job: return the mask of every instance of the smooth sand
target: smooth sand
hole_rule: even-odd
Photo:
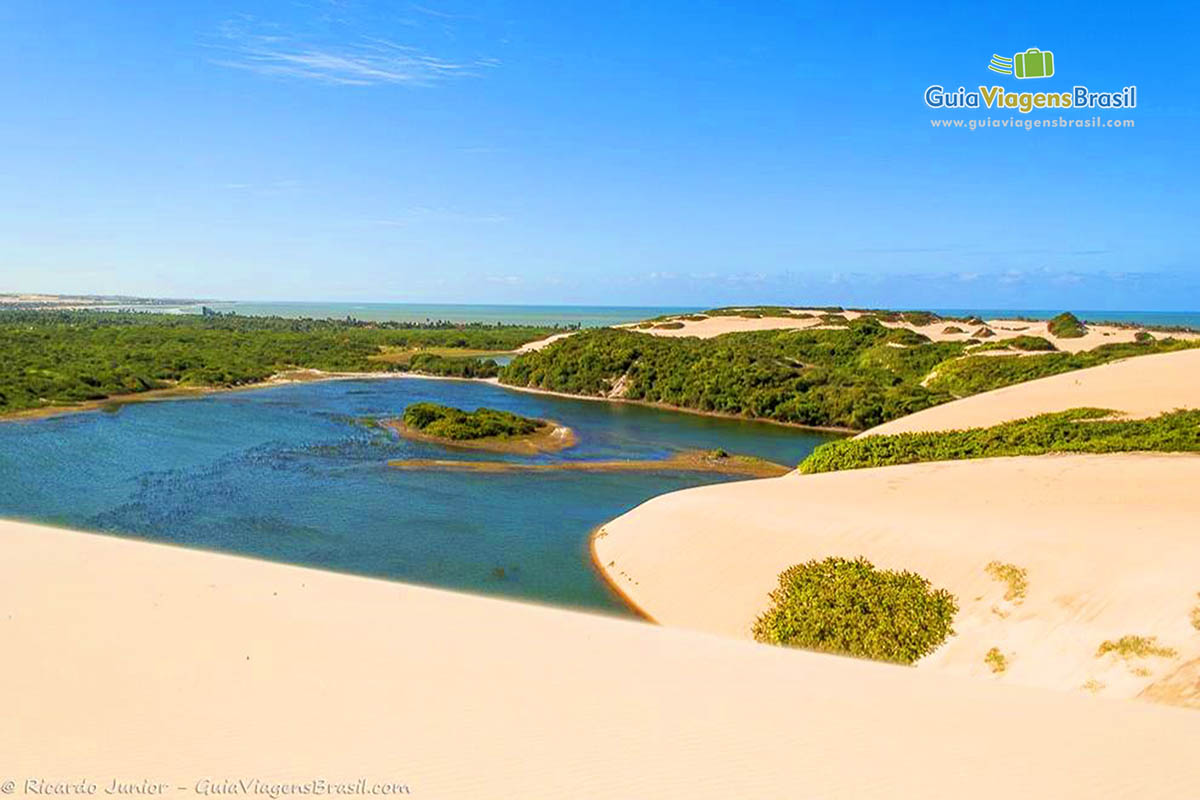
[[[1048,332],[1046,322],[995,319],[986,321],[984,326],[942,320],[923,326],[905,322],[880,321],[885,327],[910,330],[923,334],[935,342],[968,340],[979,328],[987,326],[996,336],[983,340],[991,342],[1023,336],[1038,336],[1049,340],[1061,351],[1073,353],[1093,349],[1101,345],[1134,341],[1138,328],[1107,325],[1089,325],[1087,333],[1082,337],[1071,339],[1057,338]],[[652,328],[640,329],[633,325],[618,326],[657,336],[710,338],[728,333],[769,330],[795,330],[828,328],[830,324],[816,316],[795,318],[777,317],[745,318],[734,316],[716,316],[698,320],[675,319],[684,326],[676,329]],[[1200,333],[1176,333],[1150,332],[1155,338],[1200,339]],[[862,312],[846,311],[840,313],[850,321],[862,316]],[[813,309],[791,309],[797,312],[818,315],[828,313]],[[963,328],[963,333],[945,333],[947,327]]]
[[[925,410],[881,425],[864,432],[861,436],[984,427],[1039,414],[1083,407],[1111,408],[1133,417],[1148,417],[1182,408],[1200,408],[1200,349],[1136,357],[1036,380],[976,395]]]
[[[1200,784],[1200,713],[999,685],[897,667],[766,647],[704,634],[132,541],[0,521],[5,580],[0,583],[0,625],[6,652],[0,672],[2,780],[74,780],[164,781],[168,796],[191,796],[198,780],[403,782],[417,798],[846,798],[1183,798]]]
[[[1196,535],[1200,509],[1200,455],[1121,454],[1100,456],[1047,456],[932,463],[742,482],[690,489],[657,497],[604,526],[594,542],[597,561],[632,602],[662,624],[749,638],[753,621],[767,606],[779,572],[796,563],[833,556],[865,556],[879,567],[913,570],[958,596],[957,635],[920,664],[928,669],[989,680],[1076,691],[1091,680],[1104,684],[1100,694],[1131,698],[1200,658],[1200,633],[1189,621],[1200,591],[1200,536]],[[1146,658],[1127,663],[1095,656],[1101,642],[1127,635],[1150,636],[1179,651],[1176,658]],[[1003,600],[1005,587],[984,570],[993,559],[1028,570],[1028,596],[1019,605]],[[1006,673],[995,678],[983,661],[986,651],[998,646],[1012,664]]]

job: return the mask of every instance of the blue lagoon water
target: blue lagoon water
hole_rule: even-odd
[[[521,393],[482,383],[401,378],[299,384],[196,398],[124,405],[114,412],[88,412],[40,420],[0,423],[0,515],[254,556],[329,569],[587,608],[624,611],[591,567],[587,540],[593,528],[660,493],[730,479],[719,475],[663,472],[460,473],[400,471],[386,465],[395,458],[497,458],[491,454],[449,451],[435,444],[408,441],[358,423],[359,418],[400,414],[410,402],[431,401],[469,408],[484,405],[563,422],[579,433],[578,447],[537,460],[658,458],[678,449],[717,447],[791,464],[799,461],[829,434],[637,407]]]

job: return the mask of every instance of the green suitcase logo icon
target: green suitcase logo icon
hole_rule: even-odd
[[[1014,75],[1019,79],[1042,78],[1054,76],[1054,62],[1053,53],[1049,51],[1042,51],[1037,48],[1029,48],[1026,52],[1015,54],[1013,58]]]

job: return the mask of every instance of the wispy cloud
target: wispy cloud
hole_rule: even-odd
[[[332,85],[365,86],[388,84],[431,86],[451,79],[477,76],[499,64],[495,59],[481,58],[463,60],[438,57],[419,48],[372,36],[358,35],[343,42],[298,35],[248,16],[226,21],[221,27],[213,47],[220,55],[212,59],[215,64],[273,77],[311,80]]]

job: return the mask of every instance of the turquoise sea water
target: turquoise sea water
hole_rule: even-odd
[[[588,553],[588,535],[597,526],[659,493],[730,479],[719,475],[679,473],[533,473],[481,474],[398,471],[385,465],[392,458],[497,458],[489,454],[452,452],[433,444],[411,442],[355,422],[358,417],[398,415],[409,402],[431,401],[469,408],[485,405],[563,422],[578,431],[579,447],[537,459],[658,458],[676,449],[720,447],[793,465],[830,436],[804,430],[635,407],[522,393],[480,383],[403,378],[312,383],[124,406],[114,413],[88,412],[40,420],[0,423],[0,515],[250,555],[304,565],[626,614],[593,570]]]
[[[528,305],[405,304],[401,303],[305,303],[283,302],[206,303],[210,309],[225,312],[232,311],[245,315],[344,319],[348,316],[364,321],[422,322],[428,320],[537,325],[580,325],[584,327],[600,327],[637,321],[668,314],[686,313],[697,310],[691,307]],[[191,312],[199,312],[199,306],[182,309]]]
[[[686,313],[704,310],[698,307],[658,306],[653,307],[542,305],[480,305],[458,304],[249,302],[209,302],[208,307],[222,312],[231,311],[244,315],[256,315],[343,319],[348,316],[365,321],[421,322],[427,320],[542,325],[581,325],[585,327],[605,326],[637,321],[668,314]],[[1200,312],[1118,311],[1069,309],[1082,319],[1096,321],[1113,321],[1147,325],[1200,327]],[[1036,319],[1048,319],[1065,309],[935,309],[928,309],[951,317],[977,315],[987,318],[1020,317]],[[199,313],[200,305],[157,310],[163,311]]]

